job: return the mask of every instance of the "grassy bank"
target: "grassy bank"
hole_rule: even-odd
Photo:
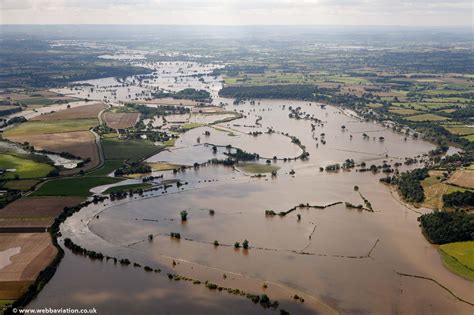
[[[467,279],[474,281],[474,241],[468,241],[466,242],[458,242],[441,245],[439,249],[442,256],[443,262],[446,267],[453,272]]]

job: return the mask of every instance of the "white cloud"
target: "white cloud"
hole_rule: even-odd
[[[59,24],[63,23],[120,24],[337,24],[378,25],[472,25],[473,7],[471,0],[342,0],[136,0],[132,1],[124,0],[0,0],[1,15],[0,20],[1,24]]]

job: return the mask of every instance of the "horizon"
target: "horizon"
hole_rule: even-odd
[[[81,25],[202,25],[224,26],[265,25],[293,25],[297,26],[308,25],[337,25],[352,26],[356,25],[375,26],[468,27],[472,27],[473,6],[470,0],[439,1],[435,3],[427,0],[417,1],[403,0],[395,2],[387,0],[305,0],[301,1],[269,0],[254,1],[246,0],[226,0],[222,1],[208,0],[199,1],[191,0],[142,0],[131,3],[124,0],[87,0],[83,1],[71,0],[0,0],[1,16],[1,25],[62,25],[66,24]]]

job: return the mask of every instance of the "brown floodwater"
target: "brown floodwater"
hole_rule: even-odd
[[[397,133],[372,122],[364,122],[330,105],[324,108],[314,103],[279,100],[261,100],[254,105],[247,103],[232,106],[232,100],[216,99],[216,103],[227,103],[225,110],[243,112],[245,118],[209,127],[196,128],[181,136],[174,149],[157,154],[148,160],[192,165],[195,161],[201,163],[215,156],[224,157],[224,148],[214,155],[207,143],[224,146],[228,144],[265,157],[295,157],[301,153],[301,148],[290,141],[289,136],[296,136],[311,154],[308,161],[271,161],[279,169],[277,177],[255,178],[225,166],[208,166],[177,173],[161,172],[165,179],[179,179],[188,184],[179,188],[173,187],[118,201],[89,206],[69,218],[61,227],[63,236],[88,249],[96,250],[108,255],[128,259],[163,270],[161,274],[149,273],[131,266],[124,267],[108,262],[99,262],[71,254],[68,250],[55,276],[29,307],[54,306],[95,306],[106,313],[213,314],[232,314],[272,312],[254,304],[246,298],[210,290],[190,282],[168,280],[165,273],[169,272],[258,294],[265,292],[285,309],[297,314],[328,313],[473,314],[474,283],[452,273],[444,267],[436,248],[423,237],[416,218],[429,209],[414,209],[403,204],[392,190],[378,181],[385,175],[342,170],[337,173],[320,172],[318,168],[350,158],[359,163],[380,165],[385,161],[390,164],[423,154],[434,148],[432,144]],[[301,107],[301,111],[318,118],[322,123],[289,118],[288,106]],[[343,203],[324,208],[298,208],[284,216],[265,216],[265,210],[286,211],[300,204],[325,206],[337,202]],[[374,212],[346,208],[345,202],[364,205],[362,196],[371,202]],[[249,240],[249,250],[234,249],[234,243]],[[188,220],[183,223],[179,217],[182,210],[188,211]],[[304,297],[305,304],[292,299],[295,294]],[[179,231],[181,240],[173,239],[168,235]],[[261,130],[264,134],[254,137],[247,133]],[[270,127],[275,133],[265,134]],[[154,235],[153,241],[148,240],[149,234]],[[221,246],[212,245],[216,239]],[[407,275],[429,278],[433,281]],[[353,191],[356,184],[360,191]]]

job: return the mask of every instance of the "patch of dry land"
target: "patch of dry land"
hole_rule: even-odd
[[[52,245],[49,233],[0,233],[0,300],[13,300],[19,298],[28,288],[30,284],[34,282],[39,273],[49,265],[57,254],[57,249]]]
[[[192,109],[192,113],[220,113],[225,111],[223,108],[215,106],[207,106],[203,107],[195,107]]]
[[[462,170],[457,170],[449,179],[447,182],[454,185],[466,188],[474,189],[474,170],[470,169],[460,169]]]
[[[48,228],[52,223],[55,217],[61,213],[65,207],[73,206],[79,204],[83,199],[79,197],[25,197],[17,200],[9,204],[4,208],[0,210],[0,231],[4,228],[17,228],[40,227]]]
[[[166,105],[173,105],[192,106],[196,106],[200,104],[201,103],[192,100],[180,99],[167,98],[164,98],[160,99],[154,99],[149,101],[141,102],[139,103],[143,104],[147,104]]]
[[[132,113],[126,112],[122,113],[110,112],[106,112],[103,116],[103,118],[106,124],[110,127],[116,129],[123,129],[133,127],[136,123],[138,119],[139,115],[139,113],[135,112],[130,112]]]
[[[20,143],[28,142],[35,147],[35,149],[41,150],[43,149],[59,153],[64,152],[68,152],[76,156],[80,156],[82,158],[90,158],[92,161],[86,164],[85,169],[90,169],[98,165],[100,161],[97,145],[96,144],[94,135],[89,131],[76,131],[72,132],[39,134],[30,134],[18,136],[11,136],[6,138],[12,141]]]
[[[96,118],[100,111],[106,108],[106,105],[102,103],[95,103],[95,104],[80,106],[46,114],[34,117],[32,120],[47,121],[60,120],[79,119]]]

